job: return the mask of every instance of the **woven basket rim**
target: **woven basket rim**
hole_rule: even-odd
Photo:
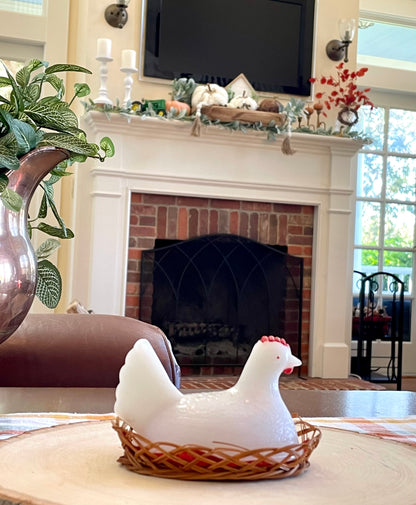
[[[310,466],[309,457],[319,443],[321,436],[321,430],[298,417],[294,417],[299,443],[279,448],[268,448],[248,449],[230,444],[222,443],[213,448],[192,444],[180,445],[169,442],[153,442],[138,434],[126,423],[118,417],[112,421],[113,428],[117,433],[121,442],[124,453],[117,461],[133,472],[145,475],[187,480],[247,480],[276,479],[298,475],[304,471]]]

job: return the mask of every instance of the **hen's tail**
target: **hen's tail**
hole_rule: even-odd
[[[114,410],[119,417],[134,428],[136,432],[140,433],[141,427],[150,422],[153,416],[157,416],[159,412],[182,397],[182,393],[174,386],[150,343],[144,339],[139,339],[128,353],[124,364],[120,371],[119,383],[116,389],[116,399]]]

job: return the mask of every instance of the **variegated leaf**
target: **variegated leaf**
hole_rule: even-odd
[[[49,308],[55,308],[58,304],[61,296],[62,288],[62,282],[60,274],[57,268],[49,261],[44,259],[38,262],[38,277],[36,289],[36,295],[45,306]]]
[[[58,133],[54,134],[45,134],[44,138],[39,145],[50,145],[62,148],[72,152],[78,154],[89,156],[95,156],[98,152],[99,149],[97,145],[89,143],[77,137],[71,135]]]
[[[93,73],[89,70],[83,67],[77,65],[67,64],[56,64],[47,68],[45,71],[46,74],[50,74],[58,72],[67,71],[73,71],[80,72],[88,74],[92,74]]]
[[[46,104],[40,102],[31,105],[25,109],[25,113],[31,118],[40,126],[61,131],[65,131],[69,128],[78,126],[78,119],[74,112],[67,107],[57,106],[59,107],[51,107]]]

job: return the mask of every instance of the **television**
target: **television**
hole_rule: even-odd
[[[143,43],[141,69],[143,77],[173,80],[182,77],[192,78],[198,83],[214,83],[225,86],[242,73],[257,92],[279,93],[310,96],[310,78],[312,74],[315,0],[147,0],[143,5]]]

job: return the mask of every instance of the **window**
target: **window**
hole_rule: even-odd
[[[43,0],[2,0],[0,6],[0,10],[15,12],[26,14],[37,15],[42,15],[43,4]]]
[[[65,62],[67,58],[67,44],[69,13],[69,0],[0,0],[0,14],[2,25],[0,36],[0,59],[24,62],[30,59],[35,58],[52,62]]]
[[[375,141],[358,153],[354,269],[367,275],[379,271],[386,271],[394,274],[404,281],[406,298],[410,301],[413,297],[415,264],[416,188],[416,111],[381,107],[371,111],[366,108],[360,109],[361,129]],[[353,294],[359,293],[357,273],[354,278]],[[387,293],[386,285],[383,290]]]
[[[416,23],[414,1],[390,3],[384,2],[376,2],[368,0],[360,0],[360,11],[359,28],[357,36],[357,65],[368,67],[369,71],[361,81],[361,85],[369,87],[373,90],[413,94],[415,90],[416,68]],[[371,10],[365,10],[367,6]]]
[[[402,24],[391,22],[360,18],[359,22],[358,43],[357,51],[360,63],[365,64],[372,64],[392,68],[399,68],[411,70],[416,70],[416,26]]]

